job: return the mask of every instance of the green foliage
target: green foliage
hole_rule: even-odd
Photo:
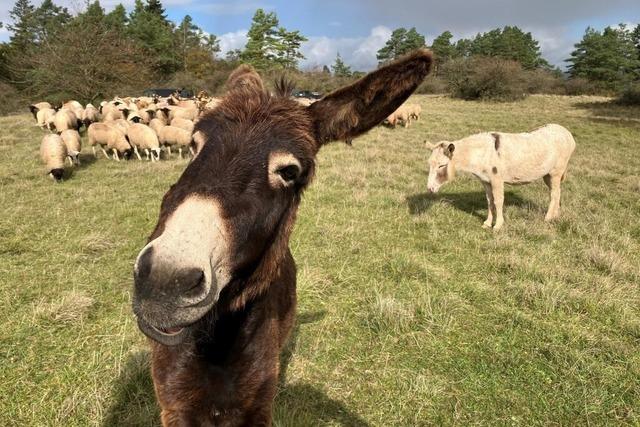
[[[348,77],[352,75],[352,71],[350,67],[346,64],[344,62],[341,57],[339,52],[338,52],[334,63],[331,68],[335,77]]]
[[[527,95],[525,75],[521,66],[518,62],[495,58],[477,57],[454,59],[445,64],[443,72],[448,82],[452,96],[468,100],[482,99],[480,100],[511,101],[522,99]]]
[[[408,30],[402,27],[393,31],[391,37],[386,43],[377,53],[377,59],[381,64],[397,58],[411,51],[425,46],[426,45],[424,36],[418,33],[414,26]]]
[[[453,35],[450,31],[446,31],[434,39],[431,49],[435,56],[435,74],[439,74],[440,68],[442,64],[451,59],[457,56],[456,50],[456,46],[450,42],[452,41]]]
[[[258,9],[254,15],[252,20],[252,24],[248,32],[248,41],[244,50],[238,55],[239,59],[252,65],[256,68],[262,70],[273,68],[296,68],[299,59],[305,59],[300,50],[301,43],[307,40],[299,31],[288,31],[283,27],[279,27],[279,21],[275,12],[266,13],[263,9]]]
[[[7,29],[12,32],[12,36],[10,38],[10,44],[12,48],[19,52],[32,47],[36,40],[36,26],[34,18],[35,8],[29,0],[16,0],[14,6],[9,13],[9,15],[13,22],[12,24],[7,26]]]
[[[640,83],[636,83],[628,86],[621,94],[618,100],[619,103],[623,105],[634,106],[640,106]]]
[[[122,4],[118,4],[110,13],[105,16],[105,23],[107,27],[115,31],[124,32],[128,23],[128,18],[126,10]]]
[[[495,29],[486,33],[478,34],[473,40],[470,45],[470,54],[475,55],[500,58],[519,62],[525,69],[530,69],[549,66],[548,62],[542,58],[538,41],[535,40],[530,32],[526,33],[516,26],[506,26],[502,29]]]
[[[621,25],[616,28],[608,27],[601,32],[589,27],[586,31],[581,41],[575,45],[575,49],[567,61],[570,62],[569,72],[572,77],[580,77],[600,84],[609,89],[619,89],[640,78],[640,55],[636,45],[640,32],[637,27],[632,33],[625,25]]]

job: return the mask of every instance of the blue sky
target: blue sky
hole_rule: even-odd
[[[260,7],[277,13],[281,24],[290,30],[299,30],[310,39],[302,48],[307,59],[301,64],[305,69],[332,63],[338,51],[355,69],[368,70],[376,66],[375,53],[384,43],[394,28],[415,26],[431,42],[435,36],[448,29],[456,38],[473,36],[477,33],[506,25],[517,25],[533,34],[540,42],[544,56],[554,64],[562,65],[588,25],[599,29],[620,23],[640,24],[640,0],[539,0],[535,1],[515,0],[349,0],[302,0],[294,1],[276,0],[238,1],[164,0],[169,19],[179,22],[185,14],[190,14],[201,28],[220,37],[223,50],[242,48],[246,42],[246,32],[256,9]],[[6,22],[14,0],[0,0],[0,21]],[[79,0],[53,0],[76,12],[82,9],[84,1]],[[119,0],[105,0],[101,3],[109,11]],[[7,29],[0,29],[0,40],[6,40],[9,36]],[[134,0],[124,0],[123,4],[130,9]]]

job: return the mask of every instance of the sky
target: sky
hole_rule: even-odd
[[[540,43],[543,56],[553,64],[563,67],[575,44],[580,40],[587,26],[598,29],[621,23],[632,25],[640,24],[640,0],[365,0],[242,0],[238,1],[176,0],[163,0],[169,19],[178,22],[188,13],[205,32],[217,35],[221,41],[222,52],[244,47],[253,14],[257,8],[276,12],[282,26],[290,30],[298,30],[309,39],[301,48],[306,58],[300,65],[303,69],[332,64],[338,52],[353,69],[367,71],[377,67],[376,53],[384,44],[394,29],[400,27],[414,27],[427,38],[428,45],[438,35],[447,30],[452,31],[455,40],[506,25],[516,25],[532,34]],[[81,0],[54,0],[54,3],[68,7],[71,12],[81,11],[85,3]],[[15,0],[0,0],[0,22],[9,22],[9,12]],[[108,12],[121,0],[102,0],[101,4]],[[6,28],[0,28],[0,41],[6,40],[11,36]],[[130,10],[135,0],[122,0],[123,4]],[[32,0],[36,5],[42,0]]]

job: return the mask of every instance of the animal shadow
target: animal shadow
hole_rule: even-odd
[[[487,210],[487,200],[484,192],[480,191],[478,192],[444,193],[437,194],[423,193],[408,196],[406,199],[409,211],[413,215],[419,215],[429,211],[436,203],[445,203],[450,205],[456,209],[478,218],[485,219]],[[507,190],[505,194],[504,206],[516,206],[522,208],[535,209],[539,209],[539,206],[532,202],[523,198],[517,194]]]
[[[299,314],[289,341],[284,347],[281,357],[281,367],[278,390],[274,405],[274,426],[282,427],[315,426],[331,423],[344,426],[367,427],[368,425],[363,419],[349,411],[343,403],[330,398],[322,391],[308,384],[285,384],[286,371],[296,348],[300,325],[316,322],[325,316],[327,312],[309,312]],[[112,390],[112,405],[107,409],[105,418],[102,423],[102,427],[150,427],[160,426],[159,408],[157,404],[150,372],[150,352],[141,351],[131,355],[127,360],[123,369]]]

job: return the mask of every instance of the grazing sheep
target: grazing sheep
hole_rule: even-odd
[[[147,156],[147,160],[155,161],[160,159],[160,147],[158,137],[154,131],[146,125],[138,123],[135,123],[130,126],[127,132],[127,135],[130,143],[133,147],[135,153],[139,160],[141,159],[138,148],[144,150]]]
[[[79,155],[81,151],[81,139],[80,135],[78,131],[73,129],[69,129],[60,133],[60,137],[61,137],[66,147],[67,151],[67,155],[72,166],[75,162],[76,165],[80,165]]]
[[[126,136],[119,127],[111,124],[99,123],[92,123],[87,130],[89,144],[92,148],[95,157],[97,157],[95,146],[99,144],[106,158],[109,158],[109,156],[104,148],[105,146],[113,152],[113,158],[118,161],[120,160],[118,154],[122,153],[124,158],[128,159],[132,153],[132,148]]]
[[[37,115],[38,111],[45,109],[52,109],[51,103],[47,102],[38,102],[40,103],[30,104],[29,109],[32,114],[37,121]]]
[[[158,118],[155,118],[150,121],[149,126],[159,137],[160,131],[160,129],[165,126],[166,126],[166,123],[162,120]]]
[[[435,194],[443,184],[453,179],[457,169],[472,174],[482,182],[485,189],[488,206],[488,216],[482,227],[491,228],[495,214],[494,230],[499,230],[503,224],[504,183],[513,184],[525,184],[542,178],[550,191],[550,202],[545,220],[549,221],[559,217],[560,199],[560,184],[566,175],[568,163],[576,145],[572,134],[564,127],[554,124],[549,124],[530,133],[511,134],[494,132],[477,134],[452,142],[444,141],[434,145],[427,143],[428,148],[432,150],[429,162],[428,190]]]
[[[115,100],[115,102],[111,102],[104,104],[106,105],[101,105],[101,109],[102,119],[103,122],[109,122],[126,118],[122,111],[119,107],[123,104]]]
[[[195,125],[193,121],[185,119],[180,118],[176,118],[171,121],[170,125],[176,127],[183,129],[189,132],[189,133],[193,133],[193,130]]]
[[[182,158],[182,147],[189,147],[189,150],[194,157],[195,153],[193,149],[193,139],[191,133],[183,129],[173,126],[165,126],[160,129],[159,140],[160,144],[169,147],[169,151],[172,145],[178,145],[179,157]],[[168,154],[171,154],[170,150]]]
[[[99,113],[98,109],[91,104],[87,104],[85,108],[82,113],[82,121],[87,128],[91,123],[95,123],[100,121]]]
[[[52,131],[61,132],[68,129],[79,129],[79,122],[77,117],[73,111],[63,108],[56,112],[54,116],[50,118],[49,125],[49,129]]]
[[[168,116],[170,120],[174,120],[176,118],[180,118],[189,120],[194,121],[199,117],[199,111],[196,107],[192,108],[174,107],[170,107],[169,112],[169,116]]]
[[[47,172],[54,180],[58,181],[62,180],[64,173],[64,167],[65,159],[67,156],[67,152],[66,147],[61,137],[56,134],[46,134],[42,140],[40,150],[40,155],[43,163],[45,164]]]
[[[36,116],[36,126],[43,128],[47,127],[49,123],[52,119],[56,112],[53,108],[42,108],[37,111]]]
[[[406,108],[409,114],[410,119],[413,119],[417,121],[420,119],[422,111],[422,107],[420,105],[416,104],[406,104]]]
[[[385,121],[387,124],[394,128],[401,122],[405,128],[409,127],[411,118],[409,110],[403,105],[390,115],[389,115]]]
[[[107,122],[105,123],[116,127],[120,129],[122,133],[126,135],[127,131],[131,124],[132,123],[124,119],[118,119],[111,122]]]
[[[169,114],[170,110],[169,107],[158,106],[155,112],[155,116],[154,118],[162,121],[165,125],[169,123]]]

